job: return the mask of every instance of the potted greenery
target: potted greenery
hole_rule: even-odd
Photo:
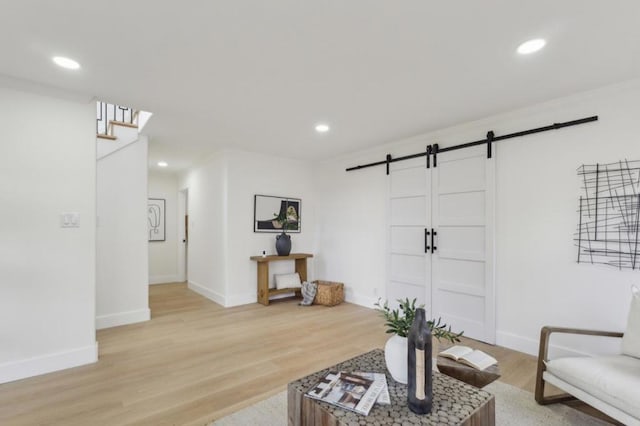
[[[415,316],[416,308],[424,308],[424,305],[416,306],[416,299],[410,300],[406,297],[404,300],[398,299],[399,309],[391,309],[388,304],[387,300],[382,306],[379,299],[375,305],[377,310],[385,319],[386,333],[394,334],[387,342],[385,346],[385,360],[389,371],[394,379],[401,383],[407,383],[407,337]],[[451,326],[442,323],[441,318],[436,319],[432,319],[427,322],[431,330],[434,342],[443,339],[452,343],[459,342],[464,332],[456,333],[451,330]],[[434,346],[434,354],[437,350]]]

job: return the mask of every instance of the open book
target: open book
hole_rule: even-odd
[[[497,360],[491,356],[479,350],[475,350],[469,347],[457,345],[439,353],[440,356],[452,359],[459,362],[477,369],[482,371],[492,365],[497,364]]]
[[[385,384],[378,380],[371,380],[358,375],[342,372],[329,372],[305,394],[312,398],[317,399],[360,414],[367,415],[373,406],[381,392]]]

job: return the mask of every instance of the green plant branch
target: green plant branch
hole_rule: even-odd
[[[417,298],[410,301],[407,297],[404,300],[398,299],[399,308],[392,310],[388,305],[388,300],[381,306],[381,298],[375,303],[376,309],[385,318],[386,333],[392,334],[396,334],[402,337],[407,337],[415,316],[416,308],[424,308],[424,304],[416,307]],[[464,332],[456,333],[451,330],[451,326],[442,323],[442,319],[438,318],[437,320],[433,319],[427,321],[433,336],[439,340],[443,339],[453,343],[460,342],[460,338]]]

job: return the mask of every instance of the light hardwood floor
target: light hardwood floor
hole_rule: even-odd
[[[94,364],[0,385],[0,425],[202,425],[283,390],[288,382],[374,348],[383,347],[388,335],[384,333],[383,321],[375,311],[346,303],[331,308],[322,306],[300,307],[297,300],[278,301],[267,307],[256,304],[226,309],[188,290],[185,284],[150,285],[151,321],[98,331],[99,361]],[[536,357],[466,339],[465,343],[489,352],[499,360],[503,381],[529,391],[534,391]]]

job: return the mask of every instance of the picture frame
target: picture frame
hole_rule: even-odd
[[[254,197],[254,232],[259,233],[278,233],[282,232],[282,218],[287,217],[288,221],[286,233],[301,233],[301,199],[296,198],[256,194]]]
[[[148,221],[148,242],[161,242],[166,240],[166,220],[165,215],[166,201],[165,199],[149,198],[147,211]]]

